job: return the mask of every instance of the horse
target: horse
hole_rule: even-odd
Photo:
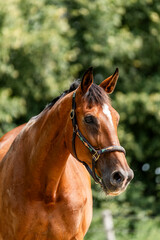
[[[93,71],[90,67],[83,75],[81,83],[78,83],[76,87],[71,85],[70,89],[54,100],[38,115],[30,119],[28,123],[21,126],[4,135],[0,140],[0,221],[0,240],[67,240],[82,240],[84,237],[90,225],[92,217],[92,204],[91,182],[90,175],[102,188],[106,195],[110,195],[115,196],[125,191],[133,176],[133,172],[129,167],[125,155],[125,149],[120,145],[117,133],[117,128],[119,120],[119,114],[111,105],[110,100],[108,95],[114,91],[119,75],[118,68],[115,73],[106,79],[99,85],[93,84]]]

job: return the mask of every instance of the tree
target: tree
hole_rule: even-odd
[[[32,116],[38,113],[44,108],[45,104],[58,94],[63,89],[68,85],[76,71],[76,64],[72,67],[70,67],[70,59],[74,58],[76,54],[70,47],[70,38],[72,37],[73,33],[66,18],[66,11],[65,7],[58,7],[54,5],[50,6],[46,4],[44,0],[40,1],[34,1],[10,0],[0,3],[0,31],[1,37],[0,46],[1,50],[0,57],[0,74],[1,113],[0,125],[1,127],[1,134],[14,127],[14,123],[19,124],[26,121]]]

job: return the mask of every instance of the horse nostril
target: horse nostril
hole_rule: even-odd
[[[125,178],[121,172],[119,171],[115,171],[117,172],[112,173],[110,181],[112,185],[116,186],[121,185]]]

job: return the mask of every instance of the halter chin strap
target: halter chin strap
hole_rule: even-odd
[[[95,182],[100,184],[101,186],[102,184],[102,180],[97,176],[95,172],[96,164],[101,154],[106,153],[108,153],[116,151],[123,152],[125,155],[126,153],[125,149],[121,146],[111,146],[101,149],[98,150],[93,147],[82,134],[78,128],[78,126],[76,116],[76,111],[75,113],[76,107],[76,101],[75,103],[76,92],[73,93],[72,102],[72,109],[70,115],[72,121],[73,129],[72,145],[73,153],[76,159],[84,165],[89,173],[91,175]],[[79,138],[85,146],[90,152],[92,156],[92,169],[89,167],[87,163],[78,159],[76,152],[75,143],[75,139],[77,135]]]

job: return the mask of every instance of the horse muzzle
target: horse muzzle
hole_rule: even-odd
[[[102,185],[103,189],[107,195],[114,195],[112,196],[118,195],[124,191],[127,187],[129,183],[130,183],[134,176],[134,175],[133,171],[129,168],[127,171],[122,169],[119,169],[108,174],[103,173],[102,178]]]

